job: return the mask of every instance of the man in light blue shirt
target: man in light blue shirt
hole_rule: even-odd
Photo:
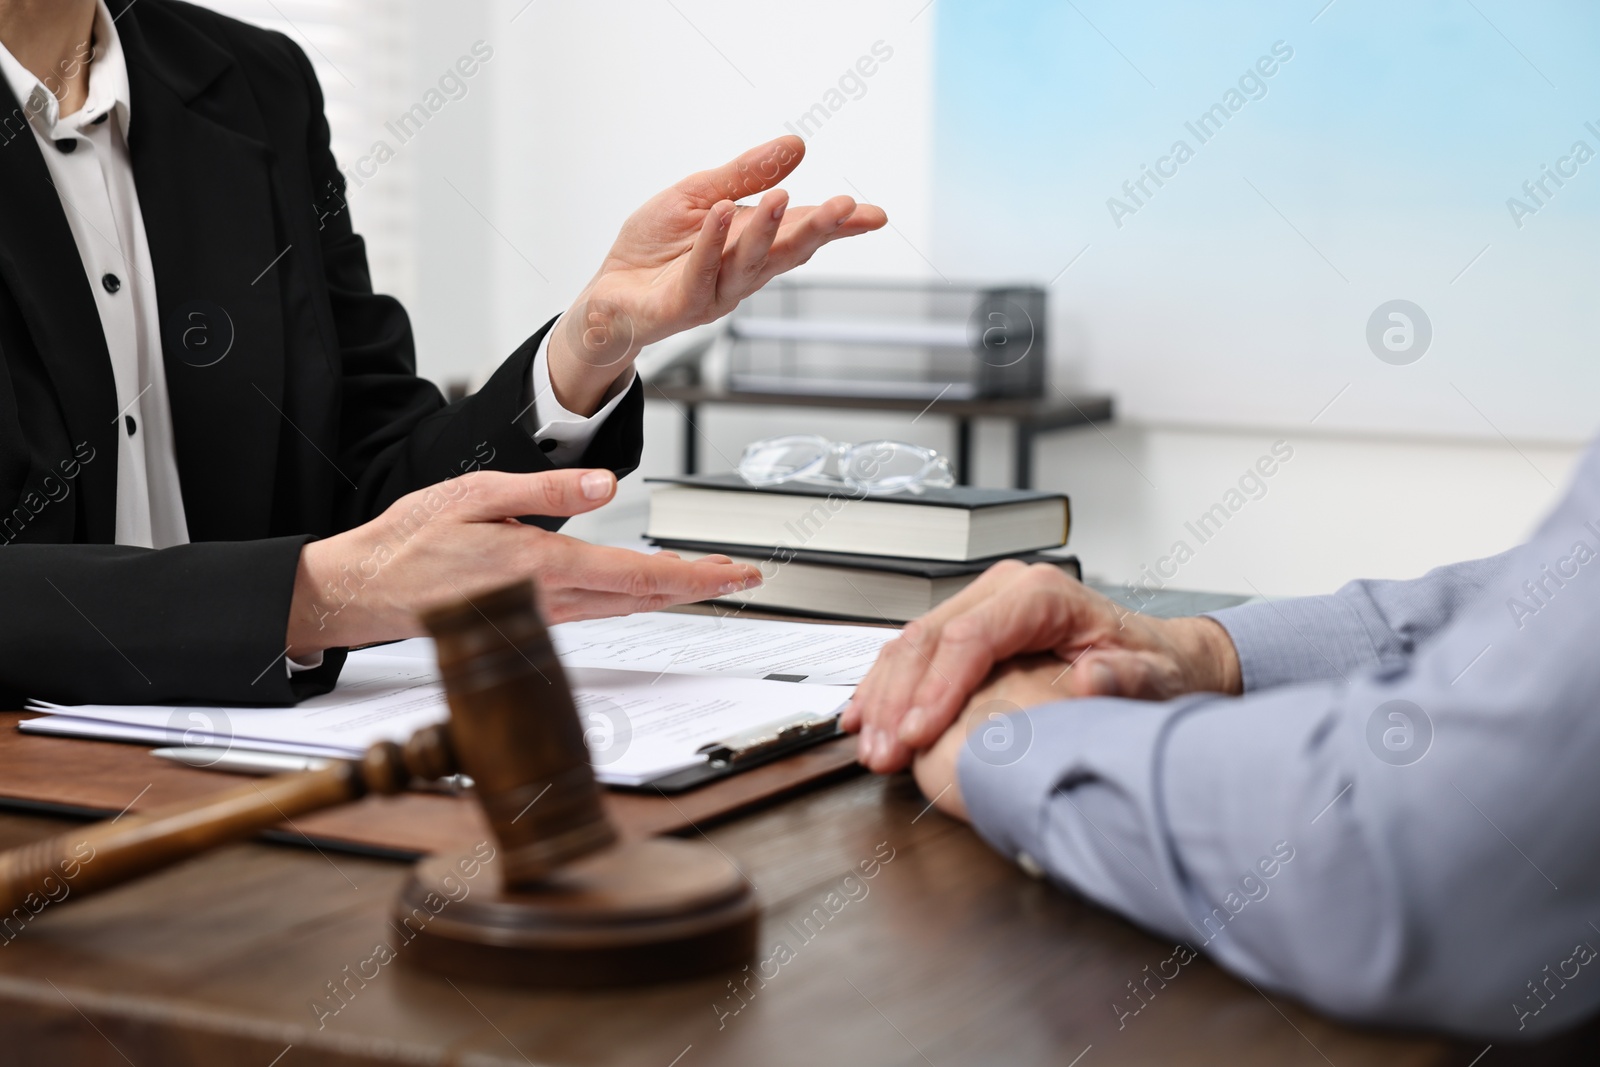
[[[1330,596],[1250,604],[1195,619],[1159,620],[1133,614],[1048,567],[1000,566],[889,645],[847,711],[846,726],[862,731],[862,762],[883,773],[911,765],[922,788],[945,811],[966,819],[1001,852],[1166,936],[1183,940],[1247,979],[1347,1019],[1530,1040],[1549,1035],[1600,1009],[1600,708],[1600,446],[1590,447],[1563,499],[1527,543],[1495,557],[1443,567],[1412,581],[1356,581]]]

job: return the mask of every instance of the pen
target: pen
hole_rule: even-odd
[[[244,774],[267,775],[297,771],[320,770],[331,762],[325,758],[236,749],[222,746],[185,746],[152,749],[153,756],[192,767]]]
[[[154,756],[191,767],[243,774],[264,775],[323,769],[332,761],[326,758],[216,746],[159,747],[151,751]],[[433,789],[459,790],[471,788],[474,783],[469,775],[454,775],[431,784]]]

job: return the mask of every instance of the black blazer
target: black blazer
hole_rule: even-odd
[[[110,362],[93,297],[58,195],[16,100],[0,78],[0,520],[0,708],[19,707],[25,696],[68,702],[198,702],[287,703],[332,686],[343,657],[332,653],[324,668],[288,679],[283,662],[285,628],[299,551],[304,542],[361,523],[407,492],[481,466],[513,471],[549,470],[551,463],[515,418],[527,403],[538,333],[508,358],[481,392],[448,406],[434,385],[417,377],[409,319],[395,299],[373,294],[362,240],[352,230],[318,86],[305,54],[286,38],[173,0],[110,0],[130,72],[129,150],[154,268],[180,478],[192,545],[157,551],[114,546],[118,411]],[[642,443],[642,392],[637,384],[579,462],[625,473],[637,465]]]

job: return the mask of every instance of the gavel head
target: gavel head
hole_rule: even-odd
[[[435,640],[451,715],[443,736],[451,751],[444,761],[475,780],[475,793],[502,848],[503,876],[508,886],[533,885],[567,862],[615,843],[617,834],[604,813],[572,693],[537,609],[533,584],[524,581],[428,612],[421,619]],[[427,745],[426,733],[414,741]]]

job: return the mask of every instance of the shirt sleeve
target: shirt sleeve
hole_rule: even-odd
[[[550,382],[548,363],[549,339],[562,324],[559,318],[544,335],[532,364],[530,387],[531,402],[520,422],[555,466],[570,466],[581,458],[605,421],[615,411],[629,391],[637,372],[632,367],[615,383],[611,396],[594,415],[586,417],[571,412],[557,399]]]
[[[1509,551],[1492,557],[1442,566],[1414,580],[1357,580],[1330,595],[1278,601],[1259,601],[1206,614],[1226,628],[1239,656],[1243,685],[1246,692],[1309,681],[1346,680],[1366,670],[1403,665],[1421,644],[1441,629],[1494,578],[1503,573],[1512,555]]]
[[[1600,862],[1592,813],[1600,808],[1600,720],[1593,703],[1600,686],[1600,561],[1600,459],[1591,449],[1565,498],[1528,543],[1471,574],[1476,592],[1441,594],[1433,604],[1458,598],[1407,658],[1343,660],[1349,677],[1260,690],[1235,699],[1202,693],[1163,703],[1092,699],[1043,706],[1012,717],[1010,748],[969,742],[959,762],[960,783],[975,826],[999,851],[1166,936],[1180,938],[1256,985],[1295,996],[1332,1015],[1368,1023],[1427,1027],[1494,1038],[1543,1038],[1600,1009],[1600,954]],[[1315,642],[1314,612],[1289,615]],[[1344,627],[1343,612],[1361,613],[1348,599],[1327,609]]]

